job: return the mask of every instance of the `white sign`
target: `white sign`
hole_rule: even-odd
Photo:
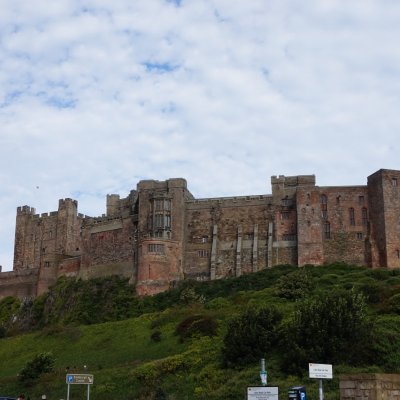
[[[331,379],[333,378],[332,365],[330,364],[319,364],[309,363],[309,377],[311,378],[324,379]]]
[[[93,379],[94,381],[93,375],[89,374],[67,374],[66,377],[66,383],[69,384],[93,384]]]
[[[279,393],[278,387],[273,387],[261,386],[259,387],[248,387],[247,390],[247,400],[278,400],[278,391]]]

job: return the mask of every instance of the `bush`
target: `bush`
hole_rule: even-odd
[[[175,334],[179,336],[181,342],[195,335],[208,336],[215,336],[217,332],[218,325],[217,321],[213,317],[206,315],[192,315],[179,323],[176,328]]]
[[[310,273],[304,268],[299,268],[299,269],[289,274],[283,276],[278,280],[277,284],[276,295],[280,297],[292,300],[305,297],[313,290],[314,286],[314,282],[312,277]]]
[[[283,340],[284,349],[291,349],[284,352],[284,364],[289,372],[299,372],[310,362],[325,362],[331,364],[347,363],[351,365],[366,362],[369,357],[368,346],[371,342],[371,325],[367,319],[365,297],[359,293],[340,291],[333,291],[305,301],[298,306],[291,321],[286,325],[283,331],[284,341]]]
[[[160,342],[161,340],[161,331],[157,330],[153,332],[152,333],[150,337],[151,341],[156,342]]]
[[[258,360],[266,356],[278,342],[278,333],[279,325],[282,319],[282,315],[274,306],[258,309],[249,309],[239,316],[231,320],[228,324],[228,329],[223,341],[224,345],[222,351],[223,362],[225,366],[244,365]]]
[[[47,373],[53,371],[55,360],[52,354],[48,352],[44,352],[37,355],[30,361],[29,360],[21,371],[19,375],[19,380],[26,384],[31,383],[41,376],[43,373]]]

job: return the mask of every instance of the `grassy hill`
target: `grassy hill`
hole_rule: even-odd
[[[65,383],[66,372],[94,374],[94,384],[91,388],[91,399],[243,399],[246,387],[259,384],[259,357],[265,357],[268,371],[268,385],[279,386],[284,398],[289,387],[300,384],[306,385],[309,398],[317,398],[318,382],[308,379],[308,365],[301,360],[297,369],[290,368],[296,363],[298,353],[304,352],[304,359],[318,353],[287,345],[295,340],[287,333],[302,310],[336,293],[365,297],[366,308],[361,308],[362,317],[371,329],[366,339],[352,345],[359,357],[347,359],[345,354],[334,363],[334,380],[324,382],[325,400],[339,399],[338,374],[352,372],[400,372],[400,271],[375,270],[340,264],[318,267],[308,266],[300,269],[292,266],[282,266],[241,277],[211,282],[185,282],[176,289],[148,298],[137,298],[125,280],[117,278],[100,279],[86,282],[63,279],[47,294],[30,303],[20,305],[17,300],[9,298],[0,301],[0,321],[5,337],[0,340],[0,395],[16,395],[21,392],[29,395],[32,400],[46,393],[48,399],[65,399],[67,387]],[[244,352],[234,363],[223,362],[227,355],[233,357],[227,338],[235,336],[233,320],[243,324],[243,316],[251,316],[253,311],[271,307],[281,316],[273,333],[266,325],[265,347],[260,350],[256,345],[237,350]],[[46,352],[51,352],[55,359],[54,370],[31,382],[20,382],[18,375],[26,364],[37,355]],[[71,399],[86,398],[86,386],[71,385]],[[251,326],[245,326],[244,332],[251,336]],[[309,359],[308,362],[329,362],[329,360]]]

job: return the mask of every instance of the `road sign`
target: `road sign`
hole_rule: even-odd
[[[94,378],[94,376],[90,374],[67,374],[66,377],[66,383],[69,384],[85,384],[90,385],[88,384],[93,384]]]
[[[332,366],[331,364],[319,364],[309,363],[309,377],[311,378],[324,379],[333,379]]]
[[[278,400],[278,395],[279,391],[278,387],[256,386],[258,387],[248,387],[247,390],[247,400]]]

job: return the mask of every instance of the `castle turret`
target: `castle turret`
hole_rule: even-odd
[[[18,208],[17,209],[14,250],[14,263],[13,267],[14,271],[31,268],[34,268],[34,231],[33,220],[35,213],[35,209],[26,205]]]
[[[400,201],[400,171],[382,169],[368,177],[369,211],[369,216],[371,232],[371,261],[372,267],[379,267],[400,268],[400,221],[399,217]]]
[[[170,285],[183,278],[183,271],[182,267],[185,211],[185,199],[192,197],[187,188],[186,179],[171,179],[166,181],[142,181],[138,183],[139,205],[138,218],[139,256],[137,274],[137,293],[142,294],[153,294],[168,289]]]

